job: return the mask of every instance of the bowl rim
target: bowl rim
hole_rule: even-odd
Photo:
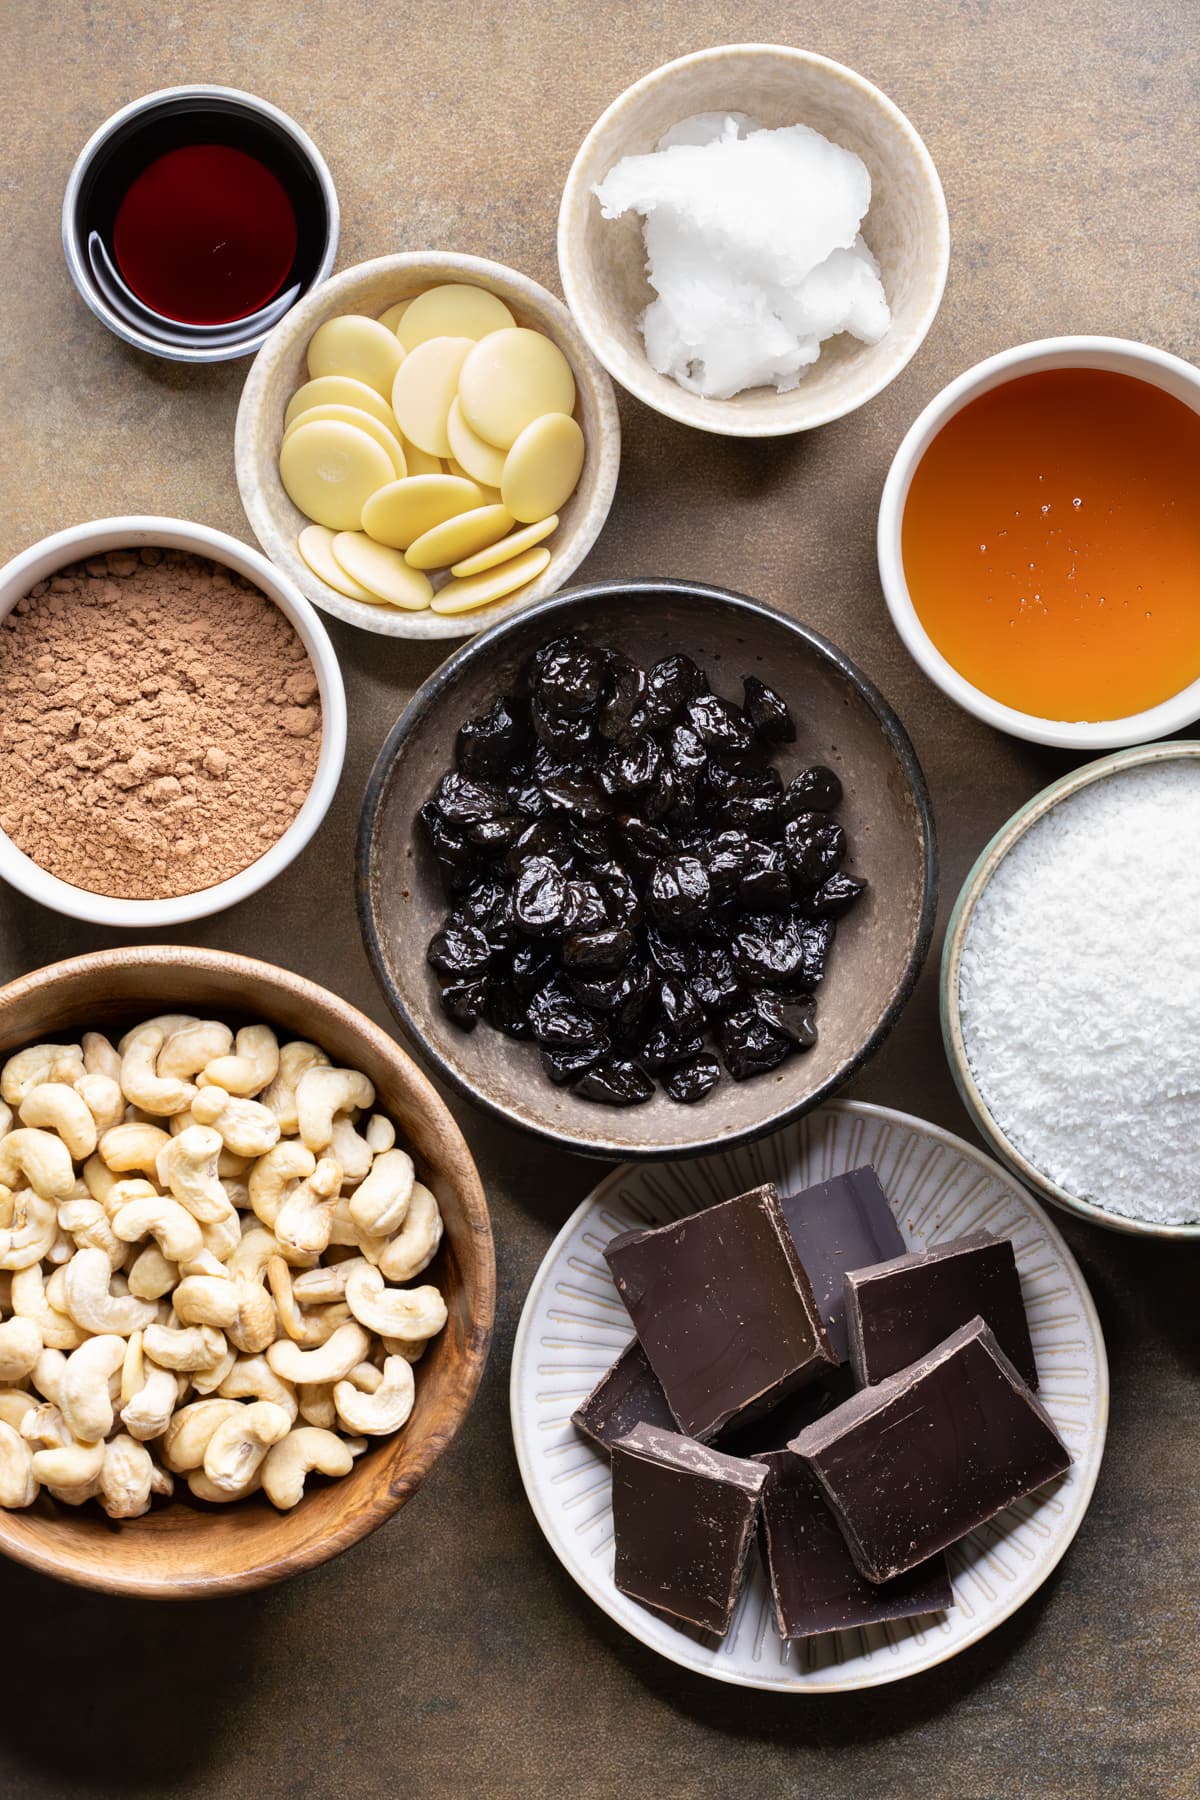
[[[253,437],[262,419],[268,362],[308,329],[316,314],[343,293],[378,275],[437,268],[437,280],[456,279],[500,292],[501,297],[531,296],[553,321],[560,345],[569,356],[578,388],[586,383],[600,418],[596,444],[590,448],[601,476],[593,503],[594,523],[581,529],[578,543],[557,564],[554,554],[536,584],[552,574],[556,581],[567,581],[592,549],[608,520],[619,476],[621,441],[620,419],[612,383],[570,309],[544,285],[514,266],[463,252],[422,249],[375,257],[347,266],[301,297],[268,334],[246,376],[238,406],[234,435],[235,470],[242,507],[255,538],[270,558],[278,533],[263,498],[259,471],[262,462]],[[475,612],[446,616],[370,605],[339,594],[313,574],[312,579],[322,590],[320,598],[306,595],[312,605],[358,629],[377,635],[417,642],[437,642],[472,637],[509,617],[514,617],[543,602],[518,593],[510,601],[504,597]]]
[[[946,1058],[959,1096],[990,1152],[1037,1195],[1064,1212],[1127,1235],[1184,1241],[1200,1241],[1200,1223],[1177,1225],[1147,1221],[1116,1213],[1068,1192],[1030,1162],[1002,1132],[972,1074],[963,1033],[959,1003],[959,982],[962,953],[976,904],[1004,859],[1034,824],[1060,804],[1095,783],[1130,769],[1162,763],[1192,761],[1200,763],[1200,740],[1177,739],[1127,747],[1079,767],[1046,786],[1015,811],[981,850],[962,884],[947,923],[939,975],[939,1014]]]
[[[933,439],[948,420],[979,395],[1040,369],[1093,368],[1126,374],[1172,394],[1200,414],[1200,370],[1176,355],[1139,341],[1101,335],[1069,334],[1020,343],[969,366],[929,401],[907,431],[893,457],[881,492],[876,533],[877,561],[884,596],[895,630],[921,670],[957,705],[994,728],[1023,740],[1083,752],[1123,748],[1178,732],[1200,715],[1200,677],[1152,708],[1114,720],[1072,721],[1044,719],[1000,702],[970,683],[938,649],[917,614],[905,577],[901,548],[903,514],[914,473]],[[1189,388],[1193,397],[1189,403],[1175,388]],[[1175,379],[1155,381],[1154,373]]]
[[[341,777],[347,738],[347,710],[340,664],[321,618],[288,576],[259,551],[217,528],[180,518],[143,514],[107,517],[60,529],[19,552],[0,568],[0,619],[29,587],[55,569],[117,548],[162,547],[182,549],[232,568],[250,579],[290,622],[304,646],[317,679],[322,708],[322,742],[309,792],[291,824],[262,855],[224,881],[189,894],[154,900],[132,900],[95,893],[69,883],[39,866],[0,829],[0,877],[30,898],[62,914],[94,924],[125,929],[151,929],[177,925],[214,914],[257,893],[288,866],[313,837],[328,811]]]
[[[709,47],[680,56],[648,72],[615,97],[584,136],[568,173],[559,207],[556,237],[560,281],[569,307],[589,347],[615,381],[642,403],[675,422],[719,436],[758,438],[798,435],[847,416],[873,400],[907,367],[925,341],[941,305],[949,270],[950,222],[943,186],[932,156],[910,119],[882,89],[851,67],[819,53],[795,46],[749,41]],[[594,319],[585,281],[578,277],[571,221],[582,218],[591,194],[582,191],[584,159],[612,118],[630,102],[683,70],[736,55],[770,58],[818,69],[853,88],[890,120],[905,140],[932,197],[937,221],[936,254],[928,300],[909,333],[902,351],[848,404],[829,403],[801,425],[763,413],[752,418],[718,410],[737,403],[681,393],[677,404],[639,372],[636,382],[618,368],[608,345],[608,335]]]
[[[138,330],[106,303],[79,247],[75,215],[80,189],[98,152],[123,125],[172,101],[218,99],[236,103],[268,119],[293,140],[310,167],[321,191],[327,214],[326,238],[319,263],[301,299],[327,278],[336,258],[340,234],[340,207],[330,171],[319,149],[303,128],[282,109],[248,91],[223,85],[202,83],[171,86],[139,96],[115,111],[93,131],[75,159],[65,188],[61,216],[61,239],[64,257],[74,286],[90,310],[113,334],[140,351],[166,361],[204,365],[253,356],[269,333],[270,327],[234,345],[177,344]]]
[[[292,1554],[275,1554],[256,1565],[231,1573],[170,1576],[153,1567],[136,1577],[105,1563],[101,1551],[94,1567],[64,1568],[56,1555],[34,1544],[7,1541],[6,1514],[0,1510],[0,1553],[41,1573],[99,1591],[151,1599],[195,1599],[257,1589],[306,1572],[344,1552],[393,1516],[415,1493],[456,1434],[475,1399],[488,1358],[494,1324],[496,1285],[494,1241],[485,1191],[471,1150],[453,1114],[416,1060],[390,1034],[341,996],[304,976],[261,959],[209,947],[166,943],[117,947],[76,955],[28,972],[0,986],[0,1019],[11,1001],[45,990],[51,995],[64,980],[116,970],[137,973],[149,965],[192,971],[209,970],[232,978],[259,980],[307,1005],[324,1008],[331,1002],[382,1060],[399,1057],[421,1105],[455,1153],[457,1185],[461,1187],[465,1220],[479,1251],[480,1267],[470,1298],[469,1329],[442,1423],[426,1438],[402,1482],[379,1481],[368,1504],[356,1508],[322,1539]],[[395,1437],[379,1440],[380,1445],[401,1441]]]
[[[874,715],[903,771],[913,798],[922,841],[922,887],[913,940],[900,979],[873,1032],[815,1092],[744,1128],[693,1141],[633,1146],[612,1135],[583,1138],[535,1120],[516,1120],[504,1106],[480,1090],[424,1035],[388,970],[372,898],[379,813],[398,749],[443,701],[462,668],[487,662],[525,622],[522,614],[500,622],[456,651],[422,684],[390,730],[373,765],[364,794],[355,846],[355,899],[363,941],[373,973],[389,1007],[407,1037],[447,1081],[483,1110],[549,1144],[593,1158],[646,1161],[682,1160],[752,1140],[812,1110],[830,1098],[882,1047],[915,989],[931,943],[937,909],[939,864],[935,821],[927,783],[907,730],[877,687],[846,653],[814,628],[757,599],[708,584],[668,577],[602,581],[569,588],[541,603],[536,610],[548,633],[567,628],[574,609],[611,595],[649,596],[670,592],[696,598],[751,621],[787,626],[852,686]]]

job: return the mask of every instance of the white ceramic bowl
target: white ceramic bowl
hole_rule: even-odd
[[[1013,379],[1038,371],[1071,368],[1090,368],[1126,374],[1158,387],[1200,413],[1200,370],[1171,354],[1133,341],[1095,336],[1065,336],[1020,345],[989,358],[964,372],[939,393],[917,418],[897,450],[883,488],[877,528],[878,563],[884,595],[896,629],[913,658],[936,685],[961,707],[995,728],[1025,740],[1085,752],[1124,747],[1178,732],[1200,715],[1200,680],[1154,707],[1116,720],[1064,721],[1041,718],[1003,704],[975,687],[946,659],[925,630],[913,604],[905,576],[900,544],[903,514],[914,472],[937,432],[971,400]]]
[[[578,568],[604,526],[615,490],[620,456],[620,425],[612,386],[562,302],[532,279],[504,265],[468,255],[414,251],[383,257],[343,270],[290,310],[271,333],[248,374],[238,412],[235,446],[238,485],[249,522],[265,552],[316,606],[349,623],[383,635],[420,639],[466,638],[558,591]],[[521,325],[540,330],[559,346],[572,366],[577,385],[576,417],[585,435],[586,459],[578,487],[560,511],[560,525],[547,543],[552,558],[542,574],[518,594],[465,614],[448,616],[373,605],[342,596],[313,573],[298,552],[295,539],[308,522],[284,492],[277,466],[286,403],[306,378],[307,343],[321,322],[345,312],[377,316],[392,304],[443,282],[476,284],[500,296]]]
[[[210,915],[248,898],[277,876],[310,840],[325,815],[340,779],[346,743],[346,703],[339,664],[322,622],[295,587],[258,552],[225,533],[197,523],[166,517],[138,515],[104,519],[60,530],[21,552],[0,570],[0,620],[39,581],[67,565],[107,551],[147,546],[180,549],[228,566],[255,584],[291,622],[309,655],[318,683],[322,709],[322,741],[312,785],[296,818],[269,850],[230,879],[194,893],[161,900],[132,900],[109,897],[74,886],[40,868],[0,830],[0,877],[29,897],[61,913],[100,925],[138,930],[166,927]]]
[[[808,430],[851,412],[882,391],[910,361],[930,328],[944,289],[949,257],[949,224],[941,183],[926,147],[904,114],[879,89],[849,68],[809,51],[777,45],[745,44],[717,47],[679,58],[643,77],[614,101],[585,138],[568,175],[558,218],[558,256],[564,295],[593,351],[618,382],[645,404],[682,423],[723,436],[770,437]],[[894,321],[884,338],[872,347],[844,334],[825,343],[819,359],[790,394],[760,387],[723,401],[692,394],[650,367],[638,323],[654,293],[646,278],[641,218],[603,219],[592,189],[622,157],[652,151],[669,127],[698,112],[743,111],[770,128],[804,123],[863,158],[872,179],[872,203],[862,230],[880,266]]]

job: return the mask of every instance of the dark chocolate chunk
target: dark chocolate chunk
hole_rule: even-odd
[[[611,1241],[604,1254],[649,1360],[683,1429],[701,1440],[710,1439],[732,1423],[766,1411],[835,1362],[812,1292],[789,1235],[775,1190],[769,1184],[662,1227],[628,1232]]]
[[[803,1461],[788,1449],[758,1454],[769,1474],[762,1496],[760,1542],[780,1638],[791,1640],[944,1610],[954,1604],[943,1553],[879,1586],[865,1579],[855,1566],[841,1532],[818,1483]]]
[[[841,1528],[856,1566],[869,1581],[881,1583],[915,1567],[1065,1471],[1072,1461],[1048,1414],[1012,1365],[981,1318],[974,1319],[921,1360],[861,1392],[803,1432],[790,1445],[814,1473]]]
[[[983,1318],[1005,1354],[1032,1389],[1038,1387],[1038,1376],[1012,1244],[980,1231],[917,1254],[898,1254],[889,1261],[873,1255],[848,1265],[844,1288],[850,1359],[860,1384],[873,1384],[911,1364],[976,1316]]]
[[[692,1625],[724,1636],[732,1620],[767,1470],[757,1463],[729,1457],[689,1438],[643,1422],[612,1444],[612,1497],[615,1550],[614,1580],[621,1593]]]
[[[858,1390],[848,1362],[828,1369],[786,1397],[768,1412],[722,1432],[716,1446],[731,1455],[749,1457],[784,1449],[800,1432],[852,1396]]]
[[[840,1361],[849,1357],[844,1286],[845,1272],[903,1255],[905,1246],[886,1197],[873,1168],[864,1166],[792,1195],[780,1195],[780,1203],[791,1236],[810,1282],[830,1340]],[[942,1331],[934,1341],[948,1334]]]
[[[635,1337],[603,1376],[571,1418],[576,1429],[606,1450],[640,1423],[646,1423],[674,1432],[678,1430],[678,1425],[643,1350]]]

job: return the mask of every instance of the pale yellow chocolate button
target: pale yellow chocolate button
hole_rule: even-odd
[[[410,476],[451,473],[461,473],[465,478],[465,471],[455,470],[447,470],[441,459],[421,449],[406,438],[403,442],[408,472]]]
[[[363,530],[379,543],[400,550],[406,550],[422,535],[448,519],[481,506],[484,499],[477,484],[444,474],[430,474],[391,482],[372,495],[362,511],[361,522]]]
[[[333,542],[333,554],[346,573],[379,599],[408,611],[424,610],[429,604],[434,590],[427,576],[408,565],[401,553],[378,543],[358,530],[338,533]]]
[[[527,584],[540,574],[550,561],[550,551],[543,547],[531,549],[491,570],[471,577],[452,579],[433,596],[432,609],[441,614],[456,614],[472,610],[504,596]]]
[[[481,483],[477,483],[483,496],[482,504],[502,504],[499,486],[493,487]],[[460,478],[471,479],[466,469],[451,456],[444,461],[444,468],[446,473]]]
[[[437,337],[417,346],[398,368],[391,390],[392,407],[404,436],[429,454],[444,457],[450,453],[447,425],[449,411],[455,396],[461,369],[468,352],[476,346],[467,338]]]
[[[420,344],[440,336],[461,337],[477,340],[496,330],[513,327],[515,323],[512,313],[502,300],[484,289],[467,284],[451,283],[432,288],[415,299],[396,330],[399,340],[409,352]]]
[[[354,426],[373,438],[389,456],[393,463],[396,478],[401,478],[408,473],[403,449],[397,431],[390,430],[369,414],[357,408],[335,404],[327,404],[311,408],[297,415],[284,432],[283,443],[298,429],[307,423],[314,423],[324,419],[333,419]]]
[[[575,403],[575,384],[570,365],[557,346],[541,333],[523,327],[493,332],[472,347],[461,368],[457,394],[464,419],[474,432],[490,443],[507,450],[525,427],[547,412],[572,414]]]
[[[459,514],[430,529],[413,542],[406,553],[407,562],[419,569],[436,569],[446,567],[492,544],[509,532],[513,523],[513,516],[503,505],[490,505]]]
[[[378,322],[395,334],[399,323],[412,303],[412,297],[396,303],[387,309],[384,314],[380,315]]]
[[[558,511],[577,487],[584,460],[584,435],[575,420],[562,413],[550,413],[536,419],[522,431],[507,454],[501,482],[502,500],[519,522],[535,523]]]
[[[301,531],[297,540],[297,547],[303,560],[318,578],[344,596],[368,603],[376,603],[376,597],[344,571],[333,556],[332,547],[335,534],[323,525],[310,524]]]
[[[450,408],[447,424],[447,431],[452,459],[472,478],[487,486],[499,489],[505,460],[505,452],[483,439],[466,423],[457,395]]]
[[[343,315],[328,320],[317,329],[308,345],[307,364],[310,377],[342,376],[360,380],[386,398],[390,393],[395,374],[403,362],[405,353],[395,334],[377,321],[361,315]]]
[[[511,559],[550,536],[559,523],[557,514],[533,524],[527,525],[473,555],[451,565],[451,573],[457,577],[469,577],[483,572]]]
[[[314,522],[336,531],[360,529],[364,504],[379,488],[395,481],[393,462],[381,447],[357,427],[332,419],[308,424],[290,434],[280,450],[279,471],[284,488],[297,508]]]
[[[340,404],[352,406],[366,412],[390,429],[395,429],[395,420],[389,404],[372,388],[360,381],[340,376],[326,376],[304,383],[293,395],[284,414],[284,430],[290,425],[301,412],[321,404]]]

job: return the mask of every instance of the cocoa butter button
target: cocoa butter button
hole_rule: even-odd
[[[396,335],[376,320],[360,315],[343,315],[328,320],[317,329],[308,343],[307,364],[309,377],[341,376],[360,380],[385,398],[390,394],[393,380],[404,359],[405,352]]]
[[[389,307],[379,318],[378,322],[387,329],[395,333],[400,322],[412,302],[412,297],[398,302]]]
[[[314,524],[307,527],[298,535],[297,548],[305,563],[319,579],[342,595],[366,603],[374,603],[375,597],[365,588],[346,573],[334,557],[332,547],[335,534],[326,527]]]
[[[280,478],[291,501],[307,518],[334,531],[357,530],[361,526],[363,506],[374,492],[396,479],[392,460],[374,440],[356,427],[335,420],[324,420],[300,426],[279,449]]]
[[[438,337],[455,337],[479,340],[494,331],[515,326],[515,319],[505,303],[487,290],[465,283],[448,283],[432,288],[413,300],[396,328],[398,340],[410,352],[420,344]]]
[[[461,367],[457,391],[464,419],[474,432],[496,447],[508,450],[525,427],[545,413],[573,413],[575,402],[575,381],[569,364],[558,347],[540,332],[520,327],[493,332],[472,346]]]
[[[365,383],[346,376],[326,376],[304,382],[292,396],[285,411],[283,424],[285,432],[300,413],[322,404],[343,404],[367,412],[386,428],[395,430],[395,420],[390,405],[372,388]]]
[[[505,460],[501,484],[502,500],[517,521],[533,524],[558,511],[576,488],[584,462],[584,436],[576,420],[563,413],[549,413],[533,421],[518,435]]]
[[[401,553],[376,542],[361,532],[343,532],[334,538],[333,554],[343,569],[379,600],[408,611],[423,610],[428,607],[433,591],[427,576],[409,565]]]
[[[527,525],[474,554],[451,565],[451,573],[457,577],[467,577],[482,573],[507,561],[540,543],[556,529],[559,522],[556,514],[535,524]]]
[[[402,438],[407,470],[409,476],[428,475],[438,475],[448,472],[441,459],[424,451],[410,441]],[[465,471],[452,470],[451,473],[461,473],[465,475]]]
[[[486,486],[499,489],[505,462],[505,452],[480,437],[467,423],[462,413],[461,404],[457,395],[451,406],[447,423],[447,428],[451,457],[468,476]]]
[[[424,570],[444,568],[484,548],[509,532],[513,523],[513,516],[502,504],[473,509],[459,514],[431,528],[412,543],[406,553],[406,559],[412,567]]]
[[[443,474],[430,474],[391,482],[371,496],[362,513],[362,529],[379,543],[397,550],[406,550],[422,535],[450,518],[483,505],[483,495],[477,485],[467,480]]]
[[[473,610],[511,593],[533,581],[550,562],[550,551],[544,547],[531,549],[486,572],[469,577],[452,579],[433,596],[432,610],[442,615],[453,615]]]
[[[449,412],[459,381],[460,372],[469,352],[479,347],[470,338],[441,336],[421,343],[400,364],[391,387],[392,407],[404,437],[429,454],[441,458],[451,454],[447,426]]]
[[[288,437],[305,423],[314,423],[324,419],[333,419],[355,426],[374,439],[391,459],[397,480],[407,474],[407,464],[397,431],[384,426],[369,414],[357,408],[334,404],[324,404],[309,409],[299,414],[285,430],[283,442],[287,442]]]
[[[494,505],[501,504],[500,487],[477,483],[483,496],[483,504]],[[444,466],[445,473],[464,479],[472,479],[466,469],[452,456],[445,459]]]

